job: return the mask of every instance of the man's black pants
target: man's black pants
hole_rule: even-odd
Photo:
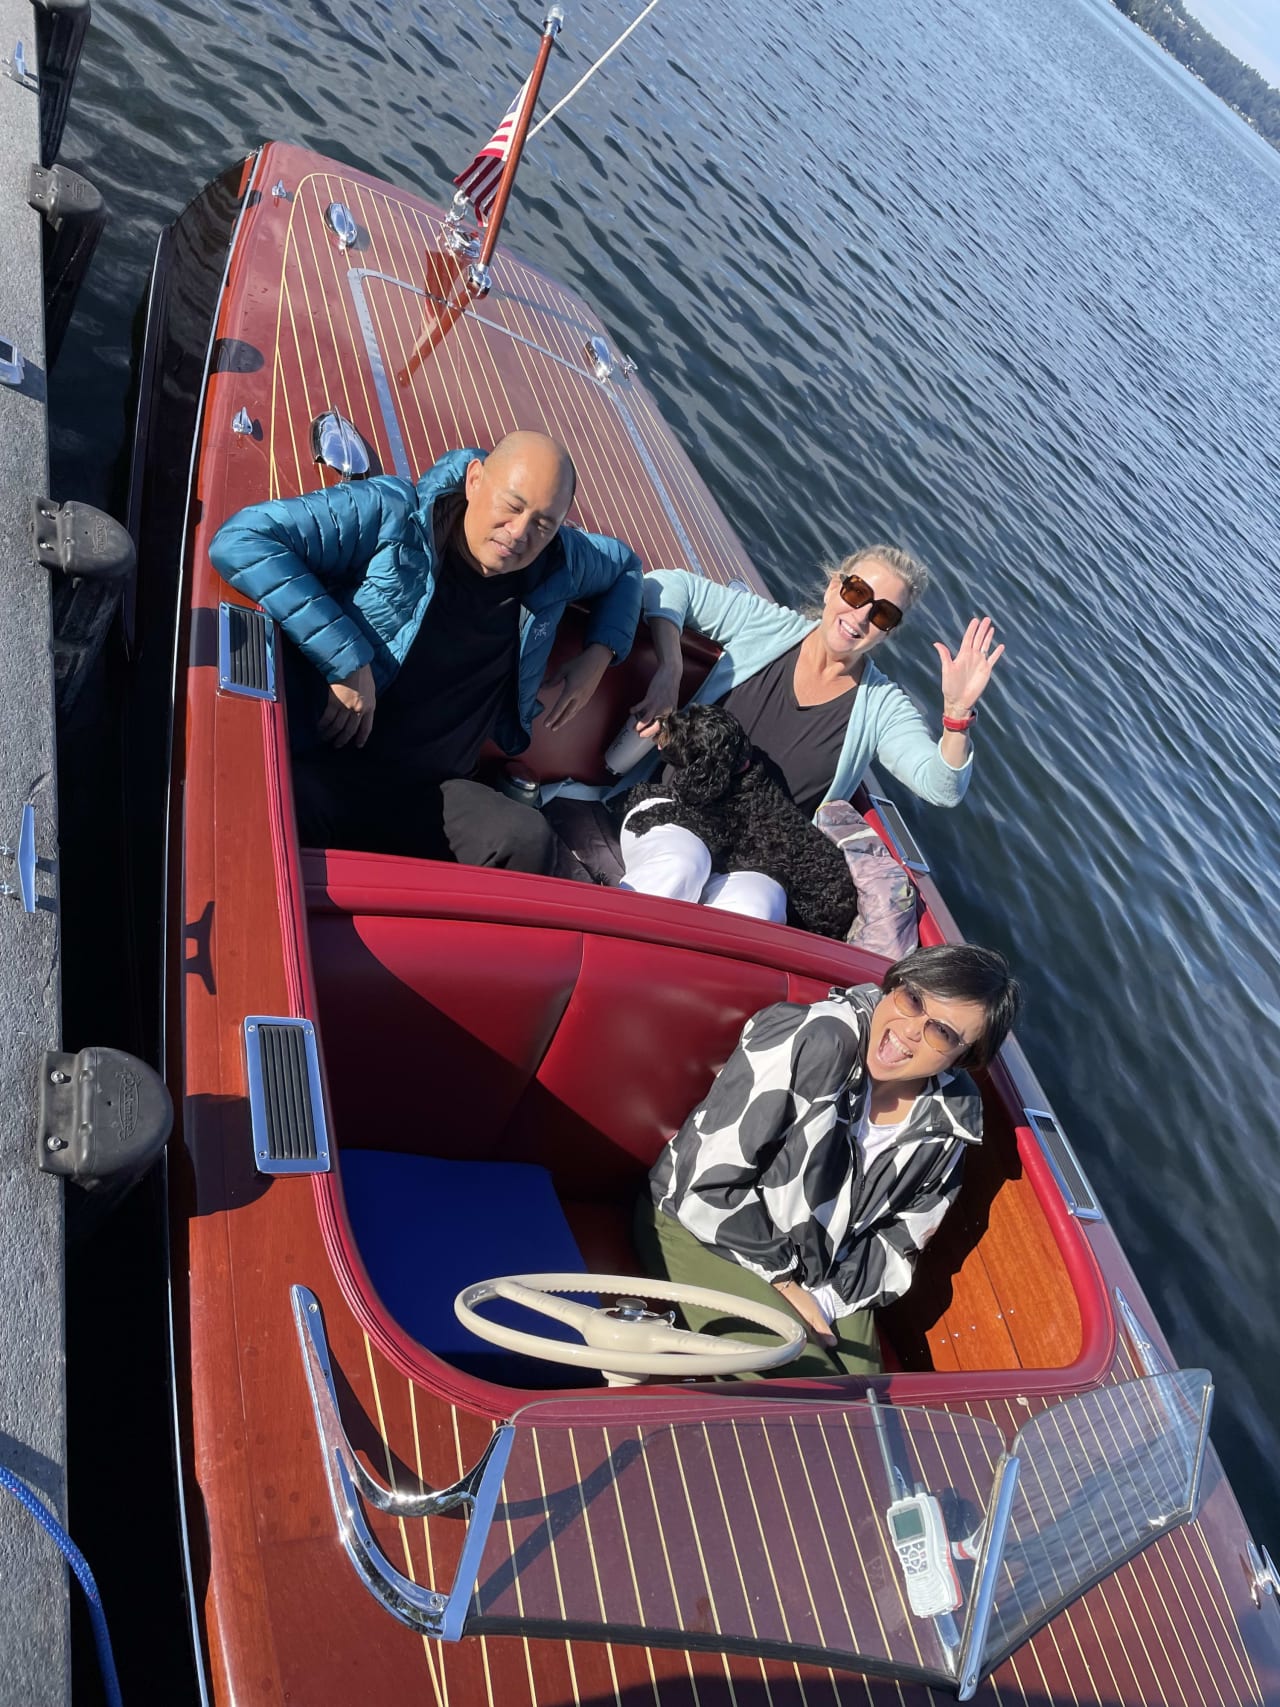
[[[539,811],[471,779],[438,780],[415,779],[410,771],[369,762],[361,751],[349,747],[334,751],[325,747],[294,758],[293,775],[300,839],[305,846],[346,848],[444,860],[543,874],[555,873],[560,855],[558,839]]]

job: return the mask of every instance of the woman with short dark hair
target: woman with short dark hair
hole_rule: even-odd
[[[1022,997],[1005,959],[994,951],[961,944],[919,949],[890,967],[883,984],[837,989],[815,1004],[778,1003],[754,1015],[710,1090],[658,1157],[636,1214],[636,1245],[650,1274],[787,1306],[806,1324],[811,1344],[778,1372],[792,1376],[867,1373],[881,1367],[873,1312],[907,1292],[917,1258],[959,1192],[965,1152],[982,1138],[982,1099],[965,1069],[986,1067],[1016,1019]],[[687,1305],[683,1314],[693,1329],[764,1342],[736,1319]]]

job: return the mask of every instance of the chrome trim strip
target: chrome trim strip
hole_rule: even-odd
[[[243,1028],[255,1166],[260,1173],[271,1175],[309,1174],[328,1172],[331,1164],[322,1085],[314,1026],[309,1020],[277,1016],[252,1015],[245,1018]],[[270,1155],[267,1101],[263,1072],[260,1028],[264,1026],[299,1029],[303,1034],[308,1087],[316,1148],[316,1156],[275,1158]]]
[[[255,608],[223,602],[219,606],[219,636],[218,691],[252,699],[276,701],[275,665],[276,624],[266,613]],[[232,611],[240,611],[248,618],[260,618],[264,625],[264,636],[267,685],[265,689],[254,688],[236,681],[232,674],[232,648],[230,628]]]
[[[497,1428],[473,1470],[450,1488],[409,1495],[378,1483],[359,1461],[348,1440],[341,1420],[320,1304],[309,1288],[295,1283],[290,1296],[339,1538],[362,1583],[392,1616],[420,1634],[451,1642],[461,1639],[516,1431],[510,1423]],[[378,1509],[405,1517],[429,1517],[465,1504],[471,1508],[464,1544],[448,1595],[410,1580],[392,1566],[371,1533],[360,1502],[361,1495]]]
[[[1214,1384],[1209,1380],[1205,1385],[1202,1402],[1199,1434],[1197,1442],[1195,1463],[1188,1496],[1188,1518],[1184,1521],[1194,1521],[1198,1511],[1204,1463],[1208,1445],[1210,1420],[1215,1392]]]
[[[668,493],[636,423],[621,399],[609,391],[610,398],[647,473],[664,511],[686,557],[685,566],[695,573],[705,577],[705,572],[681,519]]]
[[[1113,1294],[1118,1314],[1136,1360],[1145,1375],[1151,1376],[1171,1373],[1169,1365],[1147,1335],[1121,1288],[1116,1286]]]
[[[964,1701],[972,1698],[983,1675],[983,1658],[1017,1483],[1020,1463],[1016,1454],[1004,1454],[998,1467],[989,1508],[987,1542],[981,1553],[963,1638],[958,1673],[957,1699]]]
[[[1070,1214],[1080,1221],[1102,1221],[1104,1217],[1086,1173],[1057,1116],[1048,1110],[1023,1107],[1024,1115],[1058,1184]],[[1039,1122],[1050,1123],[1078,1178],[1085,1197],[1079,1199],[1070,1185],[1054,1152],[1053,1144]]]
[[[930,869],[928,862],[914,837],[908,828],[896,803],[887,796],[870,795],[871,803],[878,813],[893,850],[907,869],[922,874],[927,874]]]
[[[388,440],[395,472],[409,481],[415,478],[408,457],[380,346],[364,290],[364,280],[368,277],[377,278],[423,297],[427,294],[420,288],[372,269],[348,268],[347,279],[370,365],[372,377]]]

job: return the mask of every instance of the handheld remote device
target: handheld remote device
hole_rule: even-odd
[[[956,1610],[962,1603],[962,1591],[952,1560],[941,1508],[936,1497],[921,1491],[894,1501],[887,1509],[885,1515],[890,1537],[901,1564],[912,1612],[918,1617],[936,1617]]]

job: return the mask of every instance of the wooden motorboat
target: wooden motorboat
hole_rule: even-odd
[[[536,424],[567,442],[580,470],[574,521],[628,538],[645,560],[759,588],[756,572],[637,377],[588,307],[536,268],[499,252],[490,291],[453,316],[441,310],[457,265],[440,212],[412,194],[292,147],[271,144],[213,185],[165,235],[154,288],[143,401],[150,425],[139,493],[144,651],[176,590],[166,983],[167,1055],[181,1131],[170,1152],[177,1429],[197,1655],[215,1702],[260,1703],[916,1703],[958,1695],[1011,1705],[1253,1703],[1280,1701],[1280,1622],[1269,1563],[1255,1548],[1206,1434],[1211,1386],[1204,1372],[1179,1370],[1060,1125],[1015,1044],[983,1075],[986,1138],[909,1294],[881,1323],[889,1370],[874,1382],[652,1378],[639,1387],[490,1345],[458,1323],[455,1294],[492,1276],[566,1271],[605,1308],[640,1271],[628,1234],[632,1201],[662,1143],[701,1096],[753,1010],[880,976],[883,962],[794,930],[579,883],[297,844],[272,624],[216,577],[207,554],[216,527],[242,505],[340,478],[314,460],[313,422],[335,410],[356,428],[376,469],[414,475],[447,450]],[[540,733],[523,761],[542,779],[605,780],[600,757],[646,677],[640,654],[565,733]],[[959,934],[927,871],[916,870],[926,942]]]

